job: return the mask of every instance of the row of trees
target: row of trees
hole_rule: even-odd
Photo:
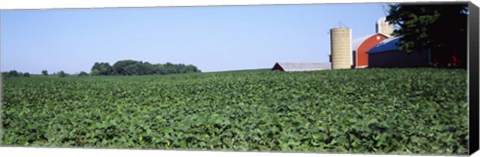
[[[71,75],[67,73],[62,70],[57,73],[53,73],[52,75],[57,75],[61,77],[65,77]],[[89,74],[83,71],[82,71],[77,75],[80,76],[88,76]],[[49,75],[47,70],[42,70],[42,75],[47,76]]]
[[[12,70],[8,72],[2,72],[2,76],[5,77],[30,77],[30,74],[27,72],[24,73],[16,71],[17,70]],[[55,76],[64,77],[71,75],[67,73],[62,70],[56,73],[49,74]],[[47,76],[49,75],[47,70],[42,70],[42,75]],[[86,76],[89,74],[87,73],[82,71],[82,72],[77,75],[79,76]]]
[[[15,70],[12,70],[8,72],[2,72],[2,76],[9,77],[21,77],[19,76],[26,77],[30,77],[30,75],[27,71],[26,73],[19,72]]]
[[[197,67],[193,65],[177,64],[173,64],[168,62],[165,64],[152,64],[148,62],[137,61],[133,60],[123,60],[117,61],[112,67],[109,63],[103,62],[95,62],[91,70],[90,74],[86,72],[82,71],[76,75],[78,76],[99,75],[158,75],[182,73],[186,73],[201,72]],[[9,77],[19,77],[21,76],[26,77],[30,77],[29,72],[25,73],[19,72],[15,70],[12,70],[8,72],[2,72],[2,76]],[[62,77],[71,76],[62,70],[56,73],[49,74],[47,70],[42,70],[41,74],[45,76],[52,75]]]
[[[201,72],[197,67],[193,65],[177,64],[173,64],[168,62],[165,64],[152,64],[148,62],[137,61],[133,60],[122,60],[118,61],[111,66],[109,63],[103,62],[96,62],[93,66],[91,70],[91,75],[146,75],[163,74],[186,73]]]

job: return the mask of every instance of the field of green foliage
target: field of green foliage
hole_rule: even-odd
[[[2,145],[49,147],[124,148],[172,149],[181,150],[208,150],[290,152],[328,152],[418,154],[468,154],[467,72],[463,69],[441,69],[424,68],[420,69],[377,69],[331,70],[311,72],[280,72],[267,70],[186,74],[155,76],[86,76],[54,77],[42,76],[2,78]]]

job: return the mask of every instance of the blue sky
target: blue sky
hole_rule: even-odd
[[[47,69],[50,73],[62,70],[71,74],[83,71],[89,72],[95,62],[109,62],[112,66],[117,60],[129,59],[145,61],[152,63],[176,63],[193,64],[204,72],[264,68],[271,68],[275,62],[328,62],[328,56],[330,52],[330,44],[329,29],[338,27],[339,21],[352,29],[352,39],[375,33],[375,23],[379,17],[386,16],[385,4],[381,3],[353,4],[280,5],[242,6],[179,7],[133,8],[75,9],[27,10],[4,10],[0,12],[1,71],[15,70],[34,74],[38,74]]]

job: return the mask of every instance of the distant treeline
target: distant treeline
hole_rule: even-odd
[[[96,62],[93,66],[91,70],[91,75],[146,75],[163,74],[167,74],[186,73],[201,72],[197,67],[193,65],[177,64],[173,64],[168,62],[165,64],[152,64],[148,62],[137,61],[133,60],[122,60],[118,61],[111,66],[109,63],[103,62],[99,62],[101,63]]]
[[[25,73],[17,71],[18,70],[11,70],[8,72],[3,72],[1,73],[2,77],[30,77],[30,73],[26,72]],[[66,73],[62,70],[56,73],[48,74],[48,71],[46,70],[42,70],[42,75],[46,76],[51,75],[55,76],[64,77],[71,75],[67,73]],[[81,72],[77,75],[80,76],[86,76],[89,74],[81,70]],[[34,73],[33,75],[35,75]]]
[[[18,76],[26,77],[30,77],[30,75],[27,71],[26,73],[19,72],[15,70],[12,70],[8,72],[2,72],[2,76],[9,77],[20,77]]]
[[[177,64],[173,64],[168,62],[165,64],[152,64],[148,62],[137,61],[133,60],[122,60],[117,62],[112,66],[106,62],[95,62],[91,70],[90,74],[86,72],[82,71],[76,75],[78,76],[99,75],[160,75],[169,74],[188,73],[201,72],[197,67],[193,65]],[[2,72],[2,77],[30,77],[30,75],[27,71],[26,73],[19,72],[15,70],[12,70],[8,72]],[[63,71],[63,70],[53,74],[49,74],[47,70],[42,70],[41,74],[45,76],[52,75],[61,77],[65,77],[71,75]]]

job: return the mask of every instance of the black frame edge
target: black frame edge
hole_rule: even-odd
[[[468,81],[469,91],[468,95],[469,109],[469,153],[470,155],[478,151],[480,143],[479,142],[479,95],[479,9],[476,5],[471,2],[469,2],[468,6],[469,10],[468,21],[468,75],[469,83]]]

